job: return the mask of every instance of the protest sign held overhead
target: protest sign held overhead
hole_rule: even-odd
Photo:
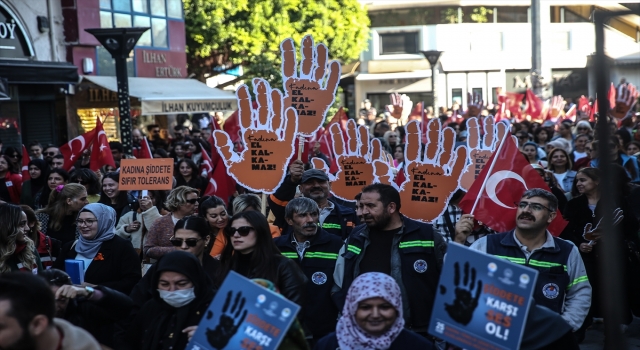
[[[455,150],[455,132],[450,128],[442,128],[440,119],[431,119],[427,126],[427,134],[425,151],[422,155],[422,137],[420,121],[410,121],[406,126],[407,136],[407,143],[405,149],[405,160],[406,164],[405,171],[407,181],[401,185],[400,194],[403,214],[413,219],[430,222],[434,220],[444,212],[450,199],[459,186],[459,181],[467,159],[467,151],[465,147],[459,147]]]
[[[496,147],[507,131],[507,126],[503,123],[494,123],[493,117],[484,118],[484,133],[480,132],[480,126],[477,118],[468,118],[467,123],[468,136],[467,140],[468,156],[469,163],[465,169],[461,179],[460,186],[463,190],[467,191],[478,176],[491,156]],[[483,133],[484,137],[480,137]]]
[[[173,180],[174,164],[173,159],[165,158],[158,158],[154,159],[122,159],[120,169],[120,177],[119,190],[171,190],[173,185]]]
[[[334,102],[335,96],[341,73],[341,64],[337,61],[328,61],[328,49],[323,43],[315,46],[312,35],[306,35],[302,40],[300,49],[301,59],[299,66],[297,61],[294,41],[290,38],[286,39],[280,44],[282,60],[281,68],[285,95],[285,109],[289,107],[295,108],[300,119],[298,133],[307,136],[311,136],[323,125],[329,108]]]
[[[536,283],[538,271],[486,254],[470,249],[458,244],[450,244],[448,249],[439,284],[439,292],[436,296],[429,326],[429,333],[439,338],[463,348],[499,350],[519,349]]]
[[[193,350],[214,349],[218,350],[227,349],[260,349],[264,350],[277,349],[295,319],[301,307],[278,294],[254,282],[243,277],[232,270],[223,283],[201,321],[196,332],[185,349]]]
[[[329,177],[331,184],[331,192],[336,196],[347,201],[355,201],[354,197],[359,193],[363,187],[372,184],[378,176],[377,171],[374,175],[374,168],[373,161],[388,162],[388,160],[385,156],[380,141],[374,138],[370,142],[368,129],[364,126],[357,126],[354,120],[349,120],[347,124],[347,131],[348,139],[344,140],[342,136],[342,132],[338,124],[332,124],[330,130],[332,137],[334,153],[337,157],[338,172],[334,176],[330,174],[327,164],[322,160],[318,158],[313,158],[312,163],[315,169],[323,169]],[[389,168],[379,174],[380,177],[385,177],[388,184],[393,176]],[[383,170],[382,166],[375,169]]]
[[[279,186],[285,177],[287,165],[294,152],[294,138],[298,128],[298,118],[295,109],[290,107],[285,109],[283,97],[279,90],[271,88],[268,82],[262,79],[254,79],[253,83],[257,104],[255,109],[252,105],[248,86],[242,85],[236,92],[239,108],[241,134],[244,144],[243,151],[235,154],[231,136],[224,131],[215,130],[213,135],[216,147],[224,161],[228,174],[245,187],[258,192],[273,193]]]

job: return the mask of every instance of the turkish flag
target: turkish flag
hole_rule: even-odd
[[[543,113],[544,106],[544,102],[534,94],[532,90],[527,89],[525,95],[527,106],[525,113],[532,117],[530,119],[539,119],[544,120],[546,116]]]
[[[202,155],[200,169],[201,173],[206,177],[209,177],[210,175],[213,171],[213,164],[211,158],[208,153],[204,150],[203,149],[201,153]]]
[[[30,157],[28,152],[26,148],[23,143],[22,148],[22,174],[23,182],[28,180],[30,178],[29,175],[28,166],[29,168]]]
[[[228,205],[230,198],[236,190],[236,183],[234,179],[228,175],[223,159],[219,154],[212,136],[211,136],[208,141],[211,146],[211,157],[203,148],[202,157],[201,172],[206,170],[207,176],[208,184],[203,195],[210,196],[214,195],[220,198]],[[215,119],[212,119],[212,130],[220,130],[219,125]],[[231,117],[225,121],[224,126],[226,126]],[[237,112],[235,112],[236,118],[235,123],[239,122],[237,118]],[[238,132],[240,129],[238,123]]]
[[[608,110],[614,109],[616,105],[616,89],[613,83],[613,81],[610,85],[610,88],[608,92],[608,96],[609,106]]]
[[[576,121],[577,113],[577,105],[573,104],[566,113],[565,116],[566,119],[570,119],[571,120],[574,122]]]
[[[591,114],[591,108],[590,103],[588,98],[583,95],[579,98],[578,102],[578,106],[577,109],[581,112],[583,116],[590,116]]]
[[[598,111],[599,107],[597,99],[597,97],[594,101],[593,105],[591,108],[589,116],[589,121],[591,122],[595,122],[595,114],[600,112]]]
[[[137,158],[142,159],[152,159],[153,157],[150,147],[150,146],[146,137],[142,137],[141,145]]]
[[[96,123],[95,133],[93,147],[91,155],[90,165],[90,169],[94,171],[99,170],[101,166],[106,165],[110,165],[116,167],[110,147],[108,143],[107,137],[104,131],[102,123],[98,117]]]
[[[517,204],[521,199],[523,194],[527,189],[540,188],[551,192],[543,179],[520,152],[511,135],[507,133],[500,145],[490,158],[477,178],[461,201],[459,205],[463,212],[474,214],[475,218],[490,228],[498,232],[510,231],[516,227]],[[552,235],[559,236],[567,224],[558,210],[556,210],[556,217],[548,228]]]
[[[79,158],[84,151],[89,148],[91,144],[94,140],[96,132],[96,128],[93,129],[73,139],[59,147],[59,150],[64,157],[64,163],[63,168],[68,171],[72,168],[75,163]]]

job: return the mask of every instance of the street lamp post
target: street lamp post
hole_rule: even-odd
[[[142,34],[151,28],[145,27],[141,28],[105,28],[85,29],[85,31],[93,35],[112,56],[115,61],[116,70],[118,105],[120,124],[120,133],[125,155],[132,156],[132,124],[130,110],[130,103],[128,87],[128,74],[126,64],[126,60]]]
[[[434,117],[439,117],[438,106],[437,94],[436,87],[436,78],[437,80],[436,66],[443,51],[431,50],[429,51],[421,51],[421,52],[430,64],[431,70],[431,82],[433,101],[432,105],[433,109]]]

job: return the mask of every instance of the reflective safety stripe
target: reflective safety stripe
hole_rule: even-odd
[[[299,258],[298,254],[293,252],[282,252],[282,255],[286,257],[291,259],[295,259]]]
[[[357,247],[352,245],[348,245],[347,250],[352,252],[356,254],[360,254],[361,250],[361,249]]]
[[[513,262],[513,263],[520,264],[524,265],[526,263],[526,259],[522,258],[516,258],[507,256],[495,255],[496,257]]]
[[[542,261],[531,259],[530,259],[528,263],[528,265],[538,267],[549,268],[554,267],[558,267],[562,266],[565,272],[566,270],[567,272],[567,266],[562,264]],[[522,258],[517,258],[513,257],[496,255],[496,257],[510,261],[517,264],[523,265],[527,265],[527,263],[526,259]]]
[[[341,225],[339,224],[327,223],[323,223],[322,226],[322,228],[327,229],[341,229]]]
[[[577,278],[571,283],[567,286],[567,290],[568,289],[577,284],[583,282],[588,282],[588,276],[585,275]]]
[[[404,248],[419,247],[434,247],[434,241],[416,240],[418,241],[412,241],[402,242],[398,245],[400,249]]]
[[[305,258],[313,258],[330,259],[335,260],[338,258],[338,254],[322,252],[306,252],[304,255]]]

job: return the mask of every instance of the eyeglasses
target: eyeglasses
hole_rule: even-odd
[[[198,202],[199,198],[195,198],[193,199],[189,199],[185,201],[186,203],[195,204]]]
[[[538,212],[544,210],[542,209],[546,209],[551,212],[552,211],[551,209],[547,207],[537,203],[532,203],[523,201],[517,204],[518,208],[523,210],[527,208],[528,205],[533,211],[534,211]]]
[[[90,227],[91,226],[99,220],[76,220],[76,225],[79,226],[86,226]]]
[[[197,245],[198,241],[202,240],[202,238],[189,238],[185,239],[179,238],[171,238],[170,241],[172,245],[176,247],[181,247],[184,241],[188,247],[194,247]]]
[[[244,237],[248,235],[254,228],[250,226],[244,226],[236,228],[231,227],[226,229],[225,231],[229,237],[234,236],[236,231],[242,237]]]

